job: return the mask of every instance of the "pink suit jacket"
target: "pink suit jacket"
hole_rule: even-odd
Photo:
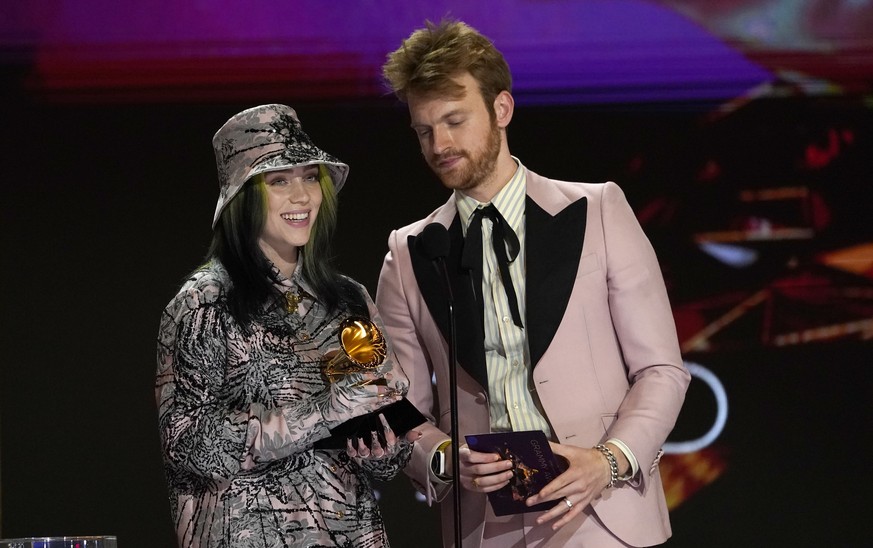
[[[640,473],[632,480],[605,492],[591,505],[602,523],[616,536],[634,547],[662,543],[672,534],[658,467],[662,447],[678,416],[691,377],[682,362],[673,317],[656,255],[619,187],[613,183],[594,184],[554,181],[527,171],[526,210],[526,328],[529,342],[534,386],[557,439],[563,444],[589,448],[614,436],[628,445],[640,464]],[[437,425],[426,424],[406,472],[430,501],[444,499],[450,486],[432,482],[428,473],[433,448],[449,433],[448,308],[441,279],[433,263],[416,250],[415,239],[425,226],[436,221],[449,229],[452,249],[446,261],[453,290],[457,338],[459,431],[462,444],[464,435],[489,431],[487,387],[479,310],[473,299],[469,277],[459,267],[463,239],[454,201],[453,197],[426,218],[391,233],[376,298],[390,343],[410,381],[409,399]],[[462,490],[462,536],[464,546],[479,546],[482,537],[486,496]],[[452,498],[448,497],[442,505],[444,545],[453,545]],[[572,535],[573,521],[561,535],[571,535],[567,546],[581,545],[584,539]],[[525,514],[525,523],[532,526],[536,514]],[[431,376],[435,376],[438,401],[434,400]]]

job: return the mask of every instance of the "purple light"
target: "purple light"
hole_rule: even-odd
[[[509,61],[515,80],[514,92],[520,102],[579,103],[709,100],[725,100],[741,95],[757,84],[772,79],[769,73],[692,21],[668,7],[639,0],[538,1],[532,0],[487,0],[472,2],[382,0],[338,5],[314,0],[283,2],[259,0],[244,3],[111,0],[34,0],[16,5],[9,17],[0,24],[0,37],[6,51],[27,51],[34,62],[34,87],[58,91],[138,91],[145,95],[157,85],[166,96],[201,86],[219,87],[254,63],[276,72],[239,76],[243,81],[258,82],[278,78],[275,85],[290,89],[305,81],[319,95],[383,96],[379,71],[386,55],[426,19],[437,21],[447,13],[465,21],[493,40]]]

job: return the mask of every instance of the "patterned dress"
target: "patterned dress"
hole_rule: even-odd
[[[164,311],[159,332],[156,389],[164,461],[174,522],[180,547],[388,547],[382,520],[371,486],[371,478],[391,480],[409,460],[412,445],[400,441],[391,457],[360,461],[349,458],[345,451],[313,449],[313,443],[328,436],[330,428],[384,405],[386,398],[375,397],[373,387],[351,387],[361,375],[350,375],[347,381],[327,384],[319,369],[324,354],[339,349],[338,326],[348,313],[327,314],[295,272],[291,280],[279,277],[278,290],[304,296],[295,313],[277,304],[270,305],[243,331],[227,311],[226,294],[230,279],[221,265],[214,261],[192,275]],[[380,371],[391,372],[390,385],[405,394],[409,385],[389,353]],[[374,323],[381,328],[381,321],[365,289],[361,287]]]

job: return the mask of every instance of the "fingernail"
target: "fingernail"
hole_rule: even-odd
[[[366,458],[370,453],[369,448],[364,444],[363,438],[359,437],[358,440],[358,454],[362,457]]]
[[[376,431],[371,431],[372,441],[372,449],[371,451],[372,455],[378,458],[384,456],[384,451],[379,441],[378,436]]]

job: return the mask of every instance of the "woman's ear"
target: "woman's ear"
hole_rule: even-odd
[[[514,100],[512,96],[509,92],[504,90],[495,97],[494,104],[494,110],[498,127],[503,128],[507,127],[511,120],[514,109]]]

